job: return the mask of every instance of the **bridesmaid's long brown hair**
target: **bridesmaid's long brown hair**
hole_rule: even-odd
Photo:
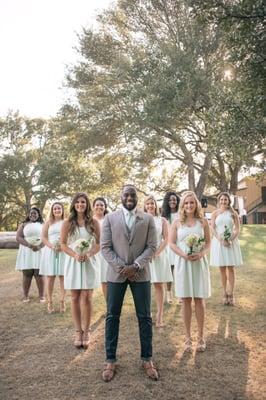
[[[75,209],[75,204],[79,198],[83,198],[86,200],[87,206],[84,213],[84,217],[85,227],[88,232],[94,235],[95,231],[93,216],[91,205],[88,197],[86,193],[82,192],[78,192],[80,193],[76,193],[71,203],[70,209],[70,213],[68,218],[69,226],[70,224],[69,231],[69,235],[72,236],[75,232],[76,229],[79,228],[78,221],[77,222],[78,215],[76,210]]]
[[[238,218],[238,214],[237,213],[233,208],[231,204],[231,200],[230,195],[228,192],[222,192],[218,195],[217,200],[217,205],[219,209],[219,203],[220,199],[222,196],[227,197],[228,201],[228,209],[231,213],[232,217],[237,218]]]

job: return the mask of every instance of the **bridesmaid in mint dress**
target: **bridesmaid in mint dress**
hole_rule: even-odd
[[[240,230],[239,218],[238,215],[231,206],[230,196],[227,192],[223,192],[218,197],[218,209],[212,213],[211,221],[211,225],[213,236],[211,243],[210,261],[210,265],[220,268],[221,278],[223,290],[223,305],[234,305],[235,303],[234,293],[235,277],[235,268],[243,264],[239,241],[238,238]],[[226,230],[228,235],[226,240]]]
[[[70,208],[70,214],[67,220],[63,224],[61,232],[61,248],[66,254],[66,259],[64,273],[64,283],[65,289],[71,290],[72,316],[75,328],[75,336],[74,345],[78,348],[82,347],[87,348],[89,344],[89,337],[92,308],[92,299],[93,289],[98,287],[98,282],[96,269],[97,265],[94,261],[94,256],[99,250],[100,229],[99,224],[93,217],[91,205],[88,196],[84,193],[77,193],[73,199]]]
[[[172,191],[170,191],[165,194],[163,201],[161,215],[168,221],[169,225],[169,231],[171,226],[171,225],[177,217],[178,215],[178,210],[180,199],[176,192]],[[172,289],[172,283],[173,279],[168,282],[167,283],[166,299],[168,304],[172,304],[173,300]],[[173,252],[169,246],[167,248],[170,267],[171,267],[172,275],[173,277],[174,265],[175,253]]]
[[[203,214],[200,203],[197,198],[194,192],[188,191],[182,194],[179,209],[179,218],[172,225],[170,235],[170,245],[175,254],[175,267],[174,271],[175,277],[175,288],[176,296],[182,298],[182,311],[186,334],[185,345],[185,351],[192,351],[191,327],[192,307],[192,299],[194,299],[195,307],[195,312],[198,330],[197,351],[205,351],[206,347],[204,336],[205,306],[205,299],[211,295],[209,267],[206,255],[208,253],[210,245],[210,235],[209,226],[207,220],[203,218]],[[189,239],[194,241],[194,244],[188,243]],[[204,242],[199,242],[199,239],[204,239]]]
[[[64,209],[63,204],[59,202],[55,202],[51,207],[50,213],[48,221],[44,225],[42,231],[42,242],[45,246],[42,253],[40,271],[41,275],[46,276],[47,284],[47,310],[49,314],[54,313],[53,296],[53,290],[56,276],[58,276],[60,285],[60,293],[59,312],[66,312],[64,282],[64,273],[65,253],[62,252],[60,242],[60,232],[62,227],[64,216]]]
[[[100,251],[96,254],[95,258],[98,265],[98,269],[97,267],[98,273],[99,283],[101,283],[103,293],[106,301],[107,301],[107,276],[106,278],[107,272],[108,264],[107,262],[102,255]],[[105,215],[108,213],[106,200],[102,197],[97,197],[93,202],[93,212],[94,220],[95,218],[98,222],[100,226],[100,230],[101,230]]]
[[[166,219],[158,215],[158,209],[156,199],[151,195],[145,199],[144,204],[144,211],[152,215],[154,219],[155,224],[157,233],[157,249],[154,256],[151,261],[150,265],[151,283],[153,283],[155,289],[156,301],[157,305],[156,326],[157,328],[161,328],[164,326],[163,319],[164,285],[164,283],[168,282],[172,282],[173,278],[168,256],[167,248],[168,240],[168,224]]]
[[[33,276],[35,277],[36,282],[39,293],[39,298],[41,303],[45,303],[44,284],[44,277],[40,275],[39,271],[40,267],[41,255],[43,245],[41,242],[41,234],[43,219],[40,210],[33,206],[30,210],[28,215],[24,222],[19,226],[16,238],[19,244],[19,248],[16,263],[16,270],[22,271],[23,275],[23,302],[27,303],[30,301],[29,292]]]

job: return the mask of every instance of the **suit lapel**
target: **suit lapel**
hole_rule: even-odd
[[[132,227],[130,234],[129,242],[133,242],[132,241],[134,238],[139,222],[143,220],[143,216],[141,212],[138,210],[137,209],[135,221]]]
[[[130,239],[130,232],[126,224],[125,217],[123,210],[121,210],[120,213],[120,221],[123,228],[124,233],[128,240]]]

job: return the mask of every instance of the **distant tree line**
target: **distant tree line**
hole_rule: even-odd
[[[106,196],[112,206],[116,206],[120,186],[126,180],[134,181],[141,193],[155,192],[161,194],[170,189],[180,190],[181,184],[196,192],[199,197],[217,190],[226,190],[235,193],[240,172],[248,172],[254,165],[262,172],[265,137],[263,98],[265,92],[263,45],[263,24],[265,13],[262,1],[247,0],[234,2],[205,0],[195,1],[163,0],[119,0],[110,8],[98,15],[96,28],[83,28],[79,38],[79,54],[83,57],[66,75],[67,84],[76,92],[76,102],[64,105],[53,119],[31,119],[12,112],[0,120],[0,229],[13,229],[19,220],[23,219],[30,206],[36,203],[42,210],[49,199],[68,199],[76,190],[84,190],[93,196],[99,194]]]

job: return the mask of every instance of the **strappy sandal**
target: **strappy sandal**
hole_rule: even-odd
[[[116,372],[116,367],[115,363],[106,363],[104,367],[103,374],[102,372],[102,377],[105,382],[110,382],[113,378]]]
[[[224,305],[228,305],[229,304],[228,299],[228,295],[226,294],[225,293],[222,299],[223,306]]]
[[[158,323],[156,321],[156,326],[155,324],[156,328],[164,328],[165,326],[166,325],[162,322]]]
[[[186,339],[184,343],[184,352],[192,352],[192,341],[191,337],[190,337]]]
[[[233,295],[232,293],[232,295],[228,295],[228,305],[230,306],[234,306],[235,304],[235,299]]]
[[[76,348],[80,348],[82,347],[82,343],[83,331],[81,330],[76,330],[75,334],[74,345]]]
[[[162,320],[162,317],[158,316],[158,312],[156,315],[156,320],[155,327],[158,328],[163,328],[165,325]]]
[[[42,304],[46,303],[46,298],[44,297],[40,297],[39,302],[40,300],[41,305]]]
[[[90,334],[91,330],[90,328],[88,329],[83,331],[82,340],[82,344],[84,349],[87,349],[89,345],[90,341]]]
[[[199,352],[204,352],[206,349],[206,343],[204,339],[203,338],[199,338],[197,344],[196,351]]]
[[[28,297],[24,297],[26,298],[23,298],[22,302],[25,303],[26,303],[30,302],[30,298]]]
[[[173,299],[172,292],[167,290],[166,293],[166,301],[168,304],[172,304],[173,303]]]
[[[60,301],[59,306],[59,312],[62,313],[66,312],[66,302],[64,301]]]
[[[142,366],[146,373],[149,378],[156,381],[160,378],[159,377],[158,372],[152,361],[143,361]]]
[[[53,303],[52,302],[48,302],[47,305],[47,310],[49,314],[50,314],[54,313],[55,309],[54,311]]]

